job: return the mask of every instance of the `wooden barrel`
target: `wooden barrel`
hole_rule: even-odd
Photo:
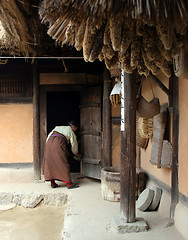
[[[120,168],[118,167],[104,167],[106,168],[102,168],[101,173],[101,189],[102,195],[104,199],[104,200],[117,202],[120,201]]]

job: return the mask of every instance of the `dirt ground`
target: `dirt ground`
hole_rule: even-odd
[[[62,232],[64,222],[65,206],[61,207],[39,205],[33,209],[29,208],[25,208],[21,206],[17,206],[11,209],[7,210],[0,210],[0,239],[3,240],[57,240],[61,240],[61,230]]]

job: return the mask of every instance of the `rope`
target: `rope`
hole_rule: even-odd
[[[68,70],[65,64],[65,62],[62,58],[63,65],[65,69],[65,73],[69,71]]]
[[[9,59],[2,60],[1,58],[0,60],[0,64],[7,64],[8,60]]]

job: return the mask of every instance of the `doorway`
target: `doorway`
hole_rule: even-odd
[[[47,134],[53,130],[55,126],[60,126],[64,125],[66,126],[71,119],[74,119],[78,124],[79,126],[80,122],[80,112],[79,108],[80,100],[80,92],[78,91],[55,91],[51,92],[47,92],[46,98],[47,104]],[[80,162],[76,160],[73,158],[73,154],[70,154],[69,160],[70,162],[70,172],[74,173],[79,172],[80,172]],[[76,133],[79,144],[79,128]]]

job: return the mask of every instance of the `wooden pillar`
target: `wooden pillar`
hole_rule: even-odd
[[[39,77],[37,63],[34,63],[33,66],[33,148],[34,166],[34,176],[35,180],[39,180],[41,179],[40,168],[40,148],[39,144],[40,140],[40,121],[39,102]]]
[[[103,123],[102,121],[103,129],[103,140],[102,159],[102,167],[107,167],[112,165],[111,150],[111,105],[109,95],[110,97],[111,87],[111,80],[109,72],[105,67],[104,69],[103,78],[104,82],[103,89]]]
[[[172,106],[172,117],[173,115],[172,124],[172,144],[173,152],[172,165],[171,184],[171,199],[170,218],[174,218],[175,209],[177,204],[179,201],[179,195],[178,176],[178,167],[179,163],[178,158],[178,154],[179,134],[179,78],[174,75],[174,71],[172,69],[172,74],[170,79],[169,82],[170,93],[169,104],[171,108]]]
[[[43,160],[45,148],[46,141],[47,135],[47,103],[46,99],[47,97],[47,93],[44,87],[40,88],[40,160],[41,174],[43,174],[43,164],[44,164]]]
[[[122,89],[121,112],[121,159],[120,182],[120,219],[128,223],[135,222],[135,204],[136,182],[136,84],[132,74],[125,73],[122,69],[121,84]]]

